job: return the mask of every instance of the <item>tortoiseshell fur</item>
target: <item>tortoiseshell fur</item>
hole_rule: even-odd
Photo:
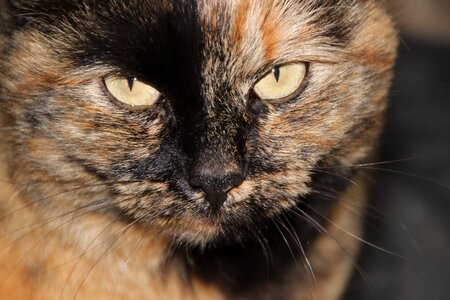
[[[2,4],[0,75],[1,162],[0,205],[0,299],[226,299],[338,299],[351,273],[359,242],[339,228],[359,235],[364,193],[362,175],[344,167],[369,161],[380,130],[397,46],[395,30],[381,3],[373,0],[80,0],[16,0]],[[285,102],[263,102],[252,99],[250,92],[257,79],[276,65],[295,61],[308,63],[308,75],[299,97]],[[136,76],[158,88],[164,95],[164,100],[148,110],[139,111],[129,110],[110,101],[103,85],[103,77],[116,74]],[[212,210],[201,191],[190,186],[187,179],[192,168],[200,162],[212,169],[246,169],[245,182],[229,191],[227,200],[219,211]],[[349,213],[344,204],[353,205],[357,213]]]

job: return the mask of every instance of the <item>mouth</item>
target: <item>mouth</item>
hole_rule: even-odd
[[[139,189],[144,192],[134,196],[128,201],[119,201],[121,214],[126,216],[129,220],[143,224],[165,235],[169,235],[185,243],[203,245],[225,240],[230,241],[242,240],[249,236],[266,224],[275,216],[290,208],[297,203],[298,189],[282,191],[281,187],[291,182],[283,182],[277,185],[277,180],[280,175],[273,175],[265,180],[260,180],[249,178],[243,180],[236,186],[226,191],[211,191],[207,193],[201,189],[192,187],[186,180],[178,180],[155,185],[154,182],[136,183],[131,187],[127,185],[123,187],[122,191],[135,191]],[[125,194],[121,193],[124,199]]]

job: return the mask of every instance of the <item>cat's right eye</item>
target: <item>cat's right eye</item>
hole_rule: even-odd
[[[133,77],[108,77],[104,79],[104,81],[106,87],[111,96],[116,100],[123,104],[127,105],[135,109],[144,109],[149,107],[157,102],[160,98],[161,94],[158,90],[151,86],[140,81]]]

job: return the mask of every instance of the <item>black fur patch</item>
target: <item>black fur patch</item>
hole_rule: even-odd
[[[184,272],[189,276],[196,276],[209,283],[222,288],[231,298],[248,294],[268,293],[264,288],[269,284],[282,284],[291,279],[286,277],[286,271],[296,264],[303,268],[305,261],[303,250],[308,257],[308,247],[314,240],[316,236],[324,234],[322,228],[328,228],[328,220],[324,218],[338,201],[336,197],[329,196],[325,193],[313,193],[307,197],[300,199],[297,207],[285,212],[273,219],[269,220],[255,218],[253,227],[258,229],[242,234],[243,238],[239,242],[226,240],[211,247],[198,249],[187,247],[183,244],[173,250],[168,258],[168,264],[172,261],[182,262],[185,268]],[[320,191],[325,187],[328,193],[339,195],[352,183],[346,178],[353,178],[355,171],[340,171],[336,170],[332,172],[317,172],[313,177],[311,186],[313,190]],[[296,212],[297,208],[312,218],[308,219]],[[305,277],[309,277],[308,270],[304,269]],[[317,224],[323,227],[317,229]],[[262,217],[265,212],[261,212]]]

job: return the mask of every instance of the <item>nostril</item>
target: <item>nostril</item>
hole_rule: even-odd
[[[192,174],[189,179],[189,184],[194,188],[199,188],[203,190],[205,194],[205,198],[207,202],[209,202],[211,206],[214,210],[218,210],[223,204],[226,200],[228,191],[235,187],[239,186],[244,180],[244,178],[241,174],[237,173],[229,173],[215,174],[199,172]]]

